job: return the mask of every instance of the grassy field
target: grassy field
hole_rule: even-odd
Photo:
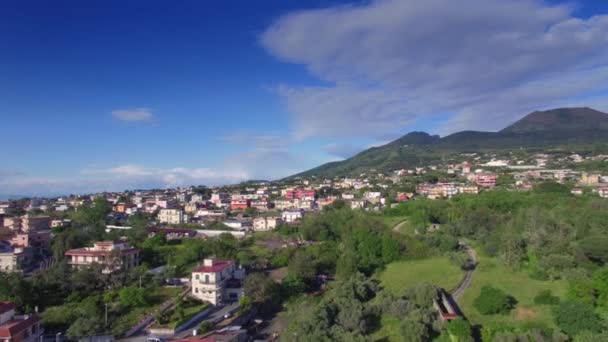
[[[390,291],[397,294],[408,288],[418,284],[433,284],[444,288],[450,290],[456,287],[462,279],[464,274],[458,267],[453,264],[445,257],[433,257],[427,259],[397,262],[389,264],[386,268],[379,276],[380,281],[385,288]]]
[[[176,287],[158,287],[150,290],[149,297],[150,295],[150,305],[144,307],[134,308],[120,317],[112,327],[112,332],[118,336],[136,324],[148,314],[153,312],[159,308],[165,301],[178,296],[184,289]]]
[[[479,263],[473,276],[472,283],[459,301],[462,310],[472,324],[480,324],[487,327],[495,327],[499,325],[506,325],[523,327],[533,325],[540,325],[548,327],[555,327],[551,312],[551,307],[546,305],[537,305],[532,301],[540,291],[548,289],[555,295],[563,299],[567,290],[567,281],[542,281],[531,279],[526,271],[512,270],[495,259],[484,255],[478,255]],[[518,303],[514,310],[508,315],[481,315],[473,306],[473,302],[479,295],[481,287],[485,285],[490,285],[501,289],[516,299]]]

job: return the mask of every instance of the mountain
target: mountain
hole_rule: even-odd
[[[562,108],[543,111],[536,111],[528,115],[511,125],[500,131],[502,133],[519,133],[542,132],[552,131],[557,132],[591,130],[608,130],[608,114],[589,108],[586,107],[582,108]]]
[[[544,111],[534,111],[511,125],[497,132],[461,131],[441,138],[424,132],[412,132],[385,145],[367,149],[346,160],[327,163],[287,178],[312,175],[330,177],[374,171],[383,171],[427,165],[439,161],[447,155],[455,153],[512,149],[519,148],[538,148],[557,147],[568,144],[584,145],[599,142],[608,143],[608,114],[589,108],[561,108]]]

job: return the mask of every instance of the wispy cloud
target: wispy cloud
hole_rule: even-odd
[[[119,120],[127,122],[147,122],[153,120],[154,116],[151,110],[147,108],[136,108],[132,109],[117,109],[112,111],[111,113],[113,117]]]
[[[330,143],[323,146],[323,151],[332,156],[335,156],[344,159],[350,158],[363,150],[363,148],[355,146],[349,143]]]
[[[278,18],[260,37],[261,44],[270,54],[283,61],[303,65],[309,72],[328,85],[318,86],[280,85],[277,90],[293,117],[293,129],[299,140],[314,136],[341,137],[379,137],[389,132],[402,132],[417,120],[442,113],[449,114],[451,119],[435,130],[444,133],[465,129],[498,129],[530,111],[559,105],[592,94],[608,97],[608,15],[598,15],[585,19],[576,18],[571,5],[553,5],[537,0],[374,0],[358,4],[294,12]]]

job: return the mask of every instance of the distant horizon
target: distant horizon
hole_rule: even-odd
[[[249,179],[279,179],[330,162],[346,159],[368,148],[382,145],[415,130],[443,136],[465,130],[496,131],[535,110],[585,106],[608,112],[608,2],[555,0],[438,0],[428,3],[412,0],[374,0],[370,1],[320,0],[309,2],[270,0],[261,4],[234,2],[188,2],[177,5],[154,1],[86,3],[74,0],[56,2],[34,1],[0,3],[0,35],[6,52],[0,55],[2,140],[6,153],[0,171],[0,199],[14,193],[47,197],[51,194],[84,193],[131,188],[168,188],[193,184],[233,184]]]

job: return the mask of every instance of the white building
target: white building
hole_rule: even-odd
[[[161,209],[158,214],[158,219],[159,223],[166,224],[181,224],[185,222],[184,215],[183,211],[180,209]]]
[[[253,230],[256,231],[268,231],[273,230],[284,221],[282,219],[281,217],[258,217],[253,220]]]
[[[244,295],[241,281],[245,278],[245,270],[237,267],[234,261],[230,260],[208,259],[204,259],[203,265],[195,269],[192,273],[192,296],[216,305],[226,302],[232,302],[237,301]]]
[[[282,220],[286,223],[292,223],[296,222],[301,219],[302,219],[303,215],[302,211],[298,210],[294,210],[296,211],[286,211],[282,213]]]

